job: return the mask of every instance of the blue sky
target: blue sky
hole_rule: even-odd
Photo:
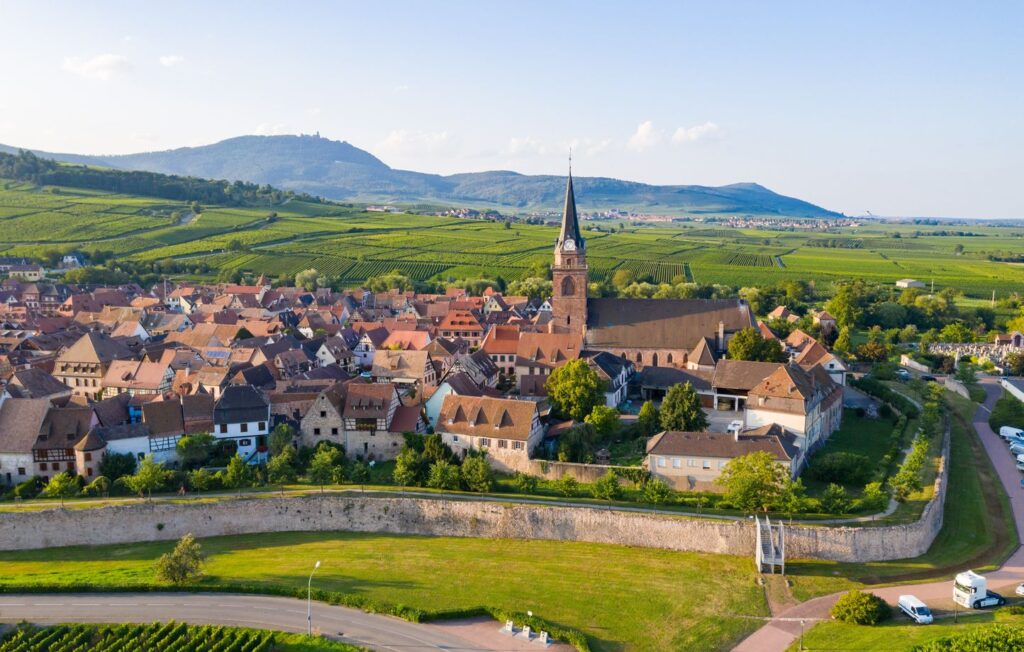
[[[576,174],[609,176],[658,183],[724,184],[748,180],[850,214],[1024,217],[1021,181],[1024,157],[1024,2],[859,2],[391,2],[85,3],[0,0],[0,143],[59,151],[121,153],[203,144],[245,133],[313,133],[354,143],[396,167],[443,173],[501,168],[530,173],[562,173],[572,144]]]

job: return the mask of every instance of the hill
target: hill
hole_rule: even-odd
[[[373,155],[346,142],[329,140],[318,136],[294,136],[242,136],[204,146],[116,156],[92,156],[34,151],[37,155],[65,162],[195,177],[259,183],[344,201],[424,203],[512,207],[522,210],[559,209],[564,189],[564,176],[525,175],[510,171],[466,173],[445,176],[391,168]],[[669,214],[715,214],[719,213],[813,217],[835,217],[839,214],[804,201],[778,194],[754,182],[715,187],[691,185],[660,186],[602,177],[581,177],[574,180],[581,209],[587,210],[617,208]],[[0,152],[16,153],[17,148],[0,144]]]

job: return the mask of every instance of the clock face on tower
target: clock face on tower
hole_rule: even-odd
[[[572,251],[576,249],[575,241],[571,240],[566,240],[563,246],[563,249],[567,251]]]

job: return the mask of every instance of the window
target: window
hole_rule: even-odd
[[[659,457],[657,461],[658,463],[658,467],[664,468],[666,465],[666,461],[664,457]]]
[[[86,470],[87,472],[87,476],[91,477],[93,474],[93,469],[90,467],[89,466]]]
[[[727,462],[724,460],[720,460],[718,463],[718,469],[720,470],[724,468],[726,466]]]
[[[42,471],[46,471],[47,469],[47,463],[43,462],[44,463],[40,463],[40,470]]]
[[[259,422],[258,424],[258,428],[261,432],[262,431],[266,429],[266,423],[264,422]]]
[[[248,423],[242,423],[240,424],[239,425],[239,431],[243,433],[247,432],[248,430]]]
[[[18,467],[17,471],[18,475],[22,476],[26,475],[26,472],[24,467]]]
[[[250,439],[242,439],[240,440],[239,441],[239,447],[248,447],[252,445],[252,440]]]
[[[92,461],[92,456],[91,452],[85,452],[84,455],[84,460],[87,461]]]
[[[507,446],[508,442],[505,440],[498,440],[498,449],[502,449],[509,447]]]
[[[522,450],[524,447],[524,442],[520,441],[513,441],[513,449],[516,450]]]
[[[325,410],[321,410],[323,411],[320,411],[320,417],[322,418],[326,418],[327,414]]]
[[[707,470],[711,469],[711,465],[709,460],[703,460],[703,462],[702,469]]]
[[[337,427],[332,427],[331,432],[331,433],[333,436],[337,436],[339,434],[338,429]]]
[[[691,458],[687,459],[687,466],[690,467],[695,467],[696,465],[696,460]]]
[[[452,437],[452,441],[454,442],[458,442],[459,440],[459,439],[458,435],[453,435]]]
[[[479,443],[480,447],[489,447],[491,442],[489,438],[480,438]]]
[[[321,433],[321,429],[319,428],[314,428],[313,433],[315,436],[319,436]]]
[[[227,429],[227,424],[220,424],[219,427],[219,432],[222,433],[227,433],[228,427]]]
[[[673,458],[672,462],[673,462],[672,466],[677,469],[681,468],[681,459],[677,458]]]
[[[67,462],[66,466],[68,471],[73,471],[74,469],[74,463],[72,462]]]

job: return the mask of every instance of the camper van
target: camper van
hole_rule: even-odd
[[[1024,438],[1024,430],[1007,426],[1002,426],[999,431],[999,435],[1005,439],[1012,437]]]
[[[970,570],[958,574],[954,580],[953,595],[954,602],[964,608],[975,609],[997,606],[1003,606],[1006,602],[1004,597],[996,593],[987,590],[987,583],[986,578]]]
[[[900,595],[898,599],[898,608],[918,624],[930,624],[933,620],[932,614],[928,607],[919,599],[912,595]]]

